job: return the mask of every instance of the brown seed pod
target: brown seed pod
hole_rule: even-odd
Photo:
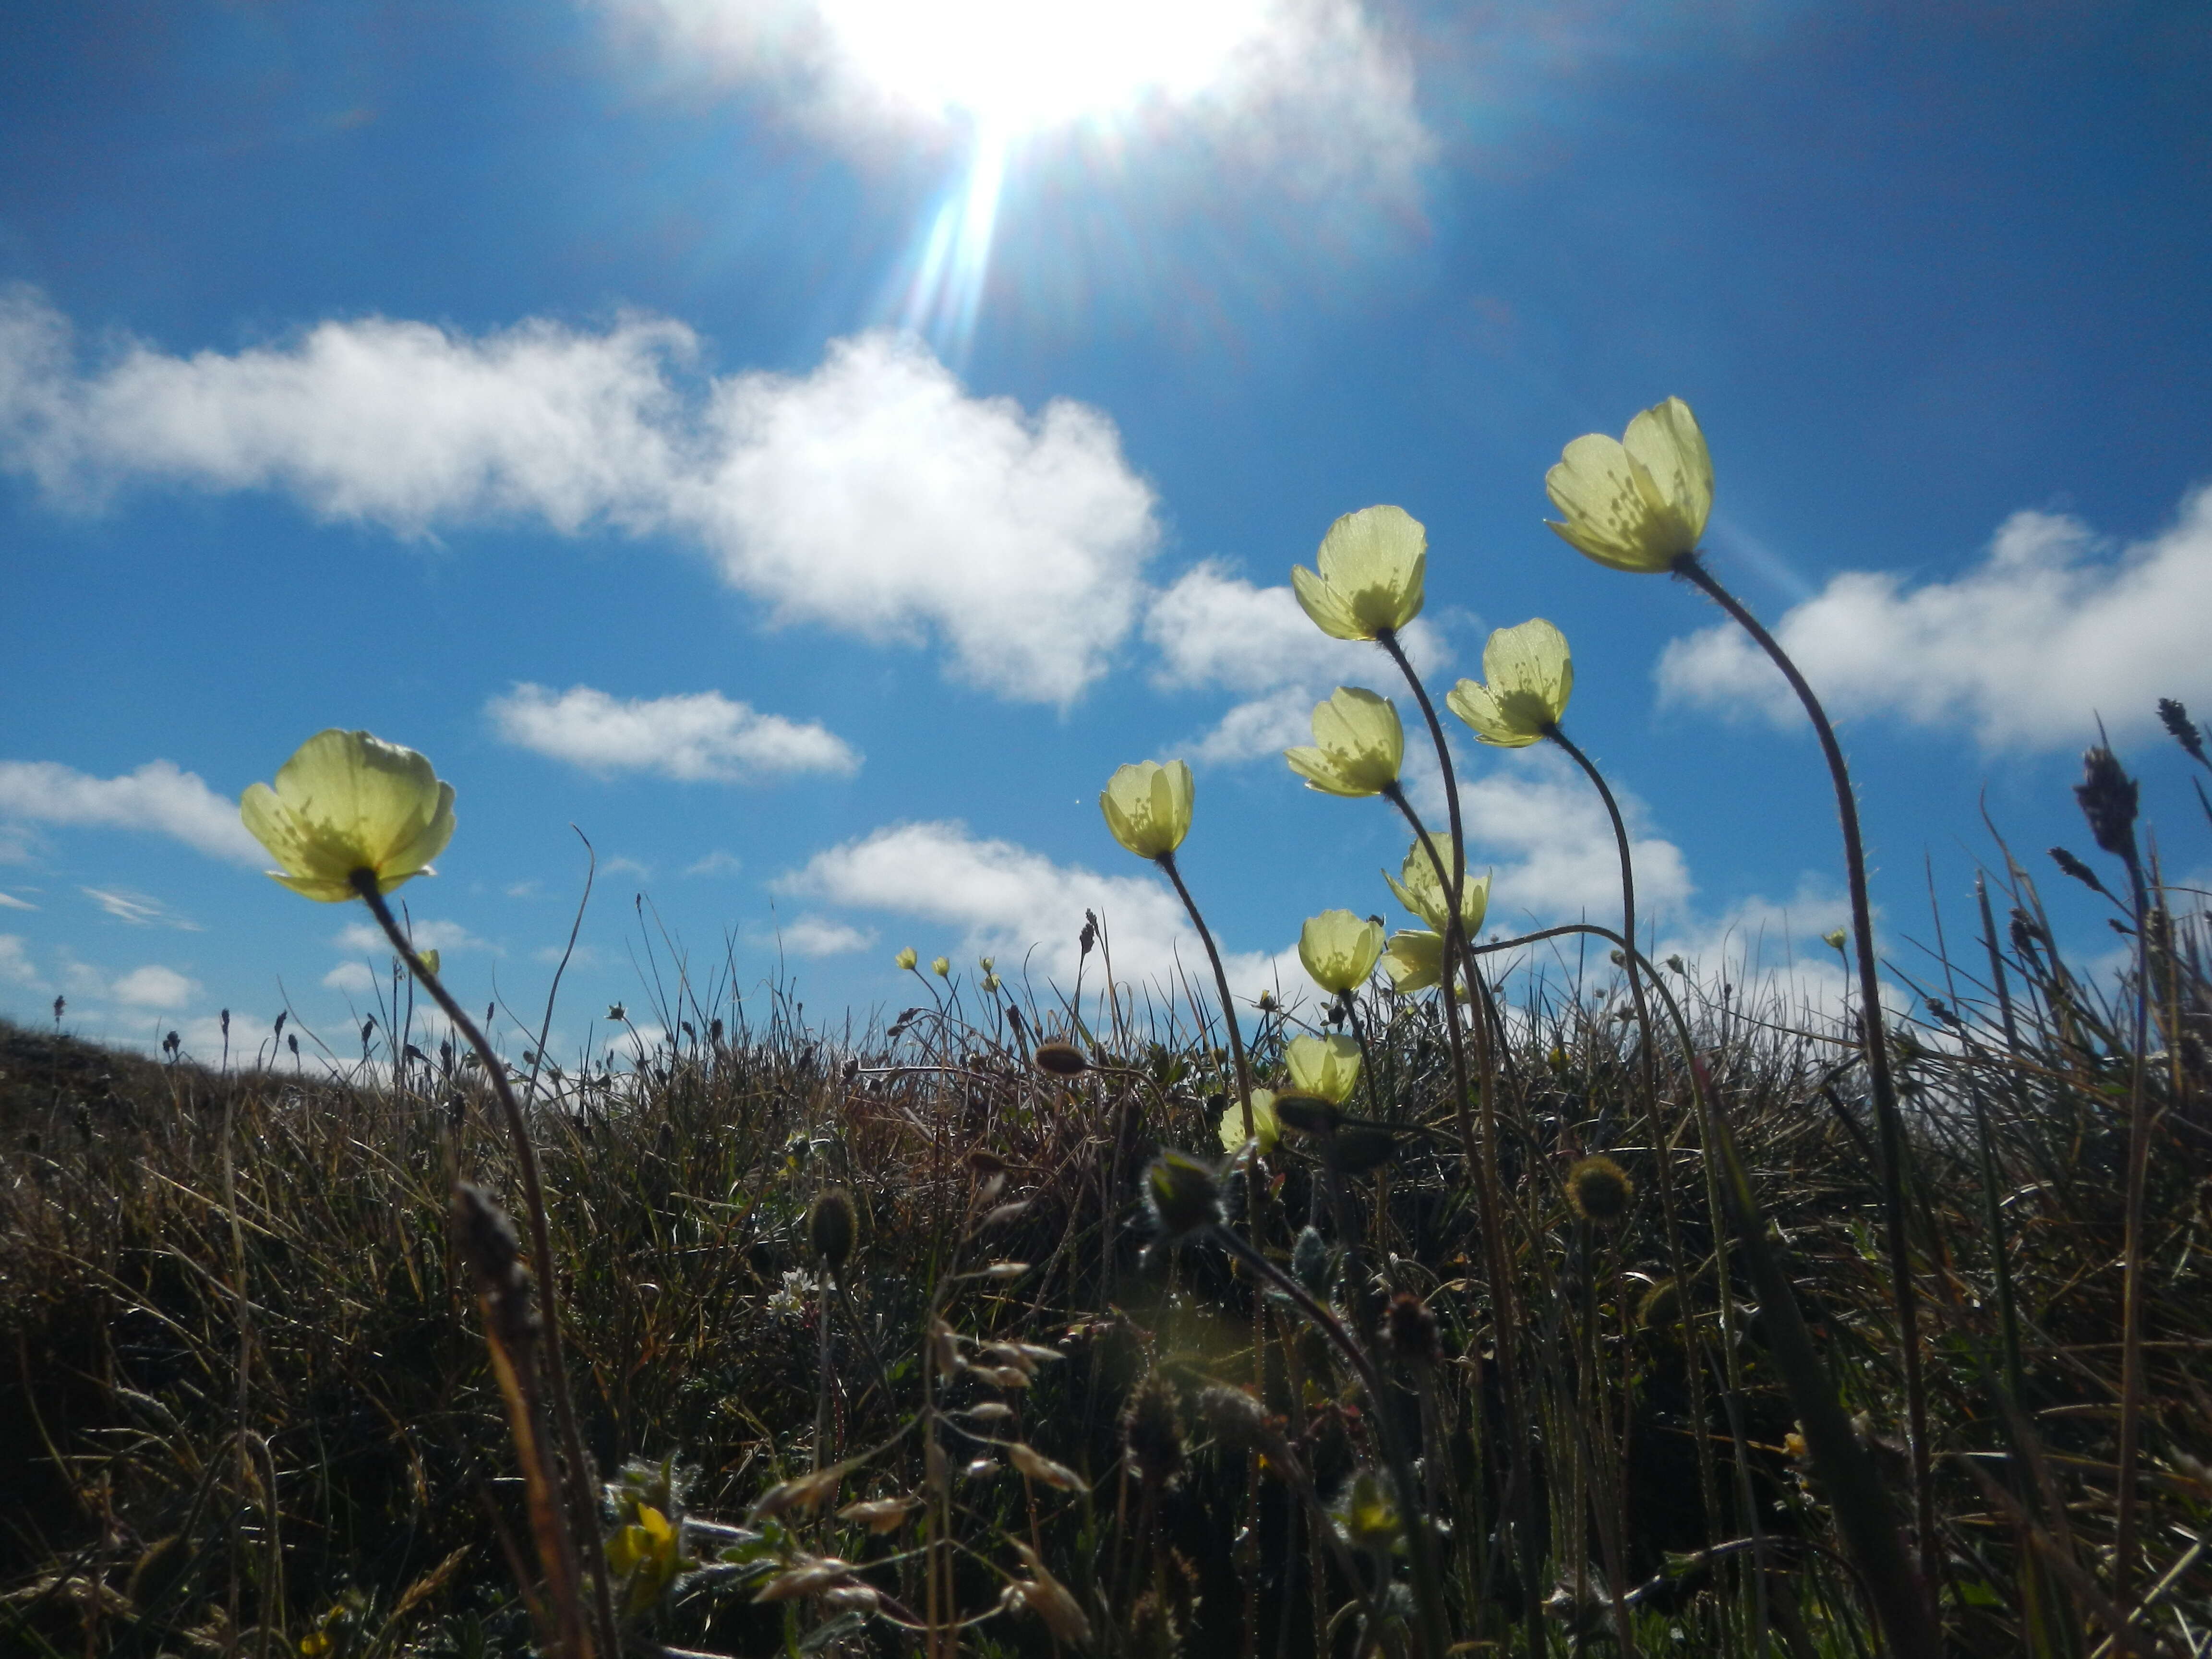
[[[1088,1068],[1089,1062],[1081,1051],[1072,1044],[1059,1041],[1039,1044],[1032,1053],[1032,1061],[1037,1068],[1057,1076],[1068,1077],[1078,1075]]]
[[[851,1197],[842,1187],[825,1190],[815,1199],[808,1217],[808,1238],[813,1254],[834,1272],[839,1270],[852,1254],[856,1233],[856,1212]]]

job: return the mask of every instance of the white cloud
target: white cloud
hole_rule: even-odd
[[[683,873],[688,877],[723,877],[734,875],[743,869],[743,862],[738,856],[723,849],[715,849],[684,868]]]
[[[581,684],[560,694],[526,682],[490,702],[487,710],[501,735],[510,743],[602,775],[621,771],[649,771],[682,781],[744,781],[763,775],[823,773],[848,775],[858,769],[860,757],[851,746],[821,726],[763,714],[713,691],[657,698],[621,700]]]
[[[1198,759],[1225,763],[1273,757],[1286,746],[1310,742],[1310,708],[1339,684],[1363,684],[1397,696],[1398,672],[1380,648],[1371,643],[1336,640],[1321,632],[1305,615],[1288,585],[1262,588],[1209,561],[1188,572],[1152,599],[1146,617],[1144,635],[1159,654],[1152,682],[1163,690],[1224,690],[1243,697],[1194,748]],[[1427,676],[1447,661],[1448,653],[1439,633],[1423,619],[1404,630],[1403,643],[1417,670]]]
[[[0,761],[0,817],[58,826],[130,829],[167,835],[203,853],[242,863],[264,862],[264,854],[240,823],[235,800],[216,793],[196,774],[181,770],[167,760],[155,760],[118,777],[100,779],[52,762]],[[6,398],[4,381],[0,381],[0,402]]]
[[[1124,982],[1168,984],[1178,964],[1203,988],[1209,972],[1203,950],[1174,893],[1164,882],[1136,876],[1103,877],[1006,841],[975,839],[957,821],[896,824],[817,854],[803,868],[777,879],[776,890],[854,908],[892,914],[960,930],[957,956],[994,955],[1001,975],[1018,978],[1025,957],[1034,969],[1066,988],[1075,980],[1085,909],[1097,910],[1109,930],[1115,973]],[[1294,950],[1279,954],[1224,952],[1233,989],[1244,995],[1274,987],[1275,963],[1287,957],[1284,984],[1300,982]],[[1090,968],[1093,985],[1103,965],[1095,956]],[[918,945],[925,960],[942,947]]]
[[[1835,576],[1820,594],[1788,611],[1773,630],[1835,716],[1887,712],[1923,726],[1966,728],[1987,745],[2036,748],[2077,745],[2091,736],[2099,714],[2115,733],[2149,727],[2157,698],[2212,699],[2212,648],[2208,648],[2207,618],[2212,617],[2212,486],[2185,499],[2172,526],[2116,554],[2078,519],[2037,512],[2015,513],[1998,531],[1982,562],[1954,580],[1910,586],[1899,573],[1854,571]],[[1734,711],[1754,710],[1786,722],[1802,718],[1780,676],[1736,627],[1723,623],[1669,643],[1657,670],[1663,698]]]
[[[0,981],[30,986],[39,985],[39,978],[21,935],[0,934]]]
[[[3,891],[0,891],[0,908],[9,908],[33,911],[40,908],[38,905]]]
[[[350,961],[338,964],[322,978],[321,984],[326,988],[353,995],[366,995],[374,992],[380,982],[376,973],[363,963]]]
[[[408,924],[409,935],[417,950],[458,951],[489,948],[484,941],[471,933],[459,924],[446,921],[416,919]],[[345,926],[332,940],[340,949],[362,955],[390,954],[390,942],[380,927],[365,921]]]
[[[1097,410],[1060,399],[1031,415],[1012,399],[975,398],[918,342],[878,333],[834,342],[812,374],[684,378],[697,342],[680,324],[628,316],[599,334],[536,319],[476,338],[390,319],[321,323],[288,343],[185,358],[131,343],[89,373],[78,366],[69,324],[34,293],[0,294],[0,467],[33,476],[54,502],[88,508],[128,482],[286,492],[321,519],[372,522],[407,536],[487,520],[534,519],[566,535],[602,527],[688,539],[780,623],[809,623],[873,641],[941,641],[957,677],[1012,698],[1066,703],[1098,677],[1133,623],[1158,532],[1153,492],[1127,465],[1114,424]],[[223,848],[249,857],[232,815]]]
[[[1471,869],[1493,872],[1487,932],[1585,919],[1619,929],[1621,884],[1617,845],[1604,805],[1585,778],[1562,756],[1546,746],[1486,757],[1486,770],[1459,759],[1462,819]],[[1614,793],[1628,824],[1637,888],[1639,928],[1680,914],[1693,890],[1681,850],[1668,840],[1640,831],[1644,811],[1638,797],[1613,781]],[[1442,792],[1431,783],[1411,791],[1427,822],[1443,827]]]
[[[200,983],[167,966],[153,964],[137,968],[115,980],[109,993],[117,1000],[131,1007],[171,1012],[183,1007],[201,993]]]
[[[145,895],[86,886],[79,890],[111,916],[134,926],[161,925],[185,931],[204,931],[200,925],[176,914],[158,900]]]
[[[1095,133],[1119,115],[1134,118],[1112,129],[1120,153],[1136,141],[1194,146],[1214,165],[1306,197],[1348,188],[1394,198],[1411,196],[1414,171],[1434,148],[1416,109],[1411,57],[1388,37],[1361,0],[1064,0],[1051,5],[1007,5],[1004,0],[951,0],[925,7],[852,0],[605,0],[611,10],[652,39],[684,70],[762,86],[804,126],[865,155],[955,137],[974,127],[1021,134],[1030,147],[1061,129]]]
[[[876,942],[876,933],[819,916],[804,915],[780,926],[776,935],[783,951],[792,955],[810,958],[850,953],[867,949]]]

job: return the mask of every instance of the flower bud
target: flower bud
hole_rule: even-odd
[[[808,1218],[808,1239],[814,1255],[835,1273],[841,1268],[852,1254],[856,1231],[855,1209],[850,1195],[842,1188],[831,1188],[816,1197]]]

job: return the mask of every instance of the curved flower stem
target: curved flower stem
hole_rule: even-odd
[[[509,1134],[523,1188],[533,1271],[542,1306],[544,1355],[571,1510],[588,1538],[597,1539],[595,1497],[591,1491],[586,1455],[565,1373],[556,1274],[539,1166],[525,1116],[507,1078],[504,1066],[481,1030],[416,953],[378,887],[373,871],[353,872],[352,883],[411,974],[425,988],[479,1057],[482,1071],[491,1085]],[[604,1564],[595,1559],[587,1576],[594,1590],[593,1632],[601,1659],[612,1659],[621,1649]]]
[[[1924,1593],[1936,1583],[1941,1565],[1931,1476],[1927,1408],[1914,1278],[1907,1232],[1904,1171],[1904,1136],[1885,1038],[1863,838],[1853,788],[1839,743],[1819,699],[1786,652],[1752,613],[1712,576],[1692,551],[1675,560],[1673,571],[1708,596],[1745,629],[1789,681],[1814,728],[1833,782],[1840,818],[1855,939],[1862,1032],[1881,1154],[1885,1236],[1897,1315],[1905,1390],[1920,1569]]]
[[[1504,1205],[1496,1164],[1497,1135],[1492,1068],[1486,1062],[1479,1073],[1483,1119],[1480,1139],[1470,1119],[1468,1072],[1454,980],[1455,969],[1465,963],[1470,997],[1470,1018],[1487,1055],[1487,1028],[1479,996],[1482,988],[1463,938],[1456,884],[1452,882],[1425,828],[1400,787],[1395,783],[1381,793],[1401,812],[1450,896],[1443,940],[1440,985],[1454,1076],[1463,1159],[1478,1188],[1486,1276],[1490,1281],[1498,1370],[1511,1421],[1527,1422],[1512,1338],[1518,1327],[1509,1258],[1504,1243]],[[1522,1509],[1516,1530],[1522,1557],[1522,1574],[1527,1599],[1524,1617],[1531,1659],[1544,1651],[1544,1636],[1534,1559],[1536,1489],[1528,1448],[1516,1449],[1508,1490],[1519,1494]],[[1456,791],[1453,792],[1455,862],[1463,870],[1463,849],[1457,837]],[[1443,734],[1436,732],[1441,756]]]
[[[1205,946],[1224,1012],[1244,1137],[1250,1143],[1255,1135],[1249,1070],[1235,1006],[1218,946],[1177,867],[1172,850],[1160,854],[1155,861],[1171,881]],[[1258,1638],[1259,1460],[1255,1454],[1247,1458],[1247,1510],[1250,1519],[1241,1553],[1246,1568],[1243,1645],[1244,1659],[1255,1659]],[[1263,1249],[1267,1188],[1255,1161],[1247,1177],[1248,1221],[1255,1255]],[[1267,1302],[1255,1293],[1253,1308],[1253,1355],[1259,1382],[1265,1384]]]
[[[1371,1360],[1339,1321],[1298,1282],[1251,1245],[1224,1226],[1214,1230],[1224,1247],[1256,1276],[1295,1304],[1346,1358],[1369,1397],[1383,1454],[1397,1492],[1398,1507],[1411,1538],[1414,1599],[1422,1633],[1422,1647],[1429,1659],[1443,1659],[1449,1648],[1435,1559],[1433,1530],[1423,1510],[1412,1466],[1391,1403]]]
[[[1250,1100],[1251,1088],[1249,1068],[1234,1002],[1217,945],[1179,871],[1172,851],[1159,854],[1155,861],[1168,877],[1184,905],[1207,954],[1224,1018],[1237,1097],[1242,1107],[1243,1131],[1248,1141],[1255,1133]]]
[[[2136,948],[2136,1000],[2129,1106],[2130,1132],[2125,1173],[2121,1409],[2117,1459],[2118,1476],[2112,1600],[2125,1615],[2134,1611],[2131,1583],[2138,1554],[2136,1479],[2141,1423],[2145,1401],[2143,1353],[2144,1225],[2150,1120],[2145,1100],[2151,957],[2149,939],[2150,901],[2139,854],[2131,844],[2122,855],[2130,878]]]
[[[1813,1462],[1890,1651],[1898,1659],[1941,1659],[1942,1644],[1929,1600],[1890,1518],[1890,1501],[1864,1444],[1850,1422],[1802,1318],[1788,1267],[1757,1204],[1748,1174],[1719,1103],[1711,1096],[1686,1019],[1662,978],[1644,963],[1681,1048],[1700,1117],[1722,1171],[1723,1208],[1738,1238],[1766,1325],[1768,1346],[1790,1401],[1802,1420]],[[1633,947],[1609,930],[1590,923],[1563,924],[1479,947],[1486,955],[1577,933],[1604,939],[1627,951]]]
[[[1443,881],[1449,919],[1444,932],[1444,957],[1449,963],[1454,957],[1453,945],[1461,927],[1461,895],[1465,877],[1466,860],[1461,805],[1447,738],[1431,698],[1393,630],[1385,629],[1376,635],[1376,641],[1391,657],[1411,688],[1423,713],[1439,763],[1452,846],[1452,865]]]

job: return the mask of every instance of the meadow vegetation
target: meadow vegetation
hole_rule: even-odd
[[[2202,894],[2168,886],[2138,827],[2136,786],[2100,743],[2079,790],[2092,850],[2026,861],[1998,844],[1973,893],[1878,969],[1846,776],[1808,688],[1844,811],[1855,923],[1833,938],[1855,1000],[1814,1008],[1741,961],[1646,960],[1624,847],[1623,915],[1510,939],[1491,933],[1456,821],[1431,836],[1399,787],[1406,735],[1388,698],[1344,688],[1290,763],[1315,788],[1395,810],[1417,834],[1394,887],[1419,927],[1328,912],[1302,941],[1311,986],[1239,1004],[1214,959],[1169,985],[1116,974],[1109,915],[1086,923],[1074,985],[916,963],[915,1005],[866,1031],[813,1030],[787,999],[644,931],[645,986],[582,1054],[544,1053],[553,1010],[461,1010],[385,898],[444,846],[453,799],[419,755],[327,732],[293,763],[344,781],[351,816],[336,828],[284,773],[246,815],[301,893],[369,905],[394,942],[394,974],[355,1056],[301,1052],[281,1023],[220,1056],[139,1058],[19,1027],[0,1036],[0,1650],[45,1656],[902,1653],[1306,1656],[1528,1654],[2198,1656],[2212,1650],[2212,933]],[[1578,439],[1552,483],[1571,543],[1619,568],[1681,575],[1758,631],[1696,559],[1711,477],[1687,409],[1662,404],[1615,441]],[[1402,671],[1449,779],[1442,724],[1395,639],[1421,604],[1419,526],[1380,507],[1340,520],[1297,592],[1317,624]],[[1498,749],[1556,741],[1606,787],[1563,730],[1572,666],[1555,628],[1503,629],[1447,708]],[[1175,856],[1194,820],[1188,770],[1147,763],[1116,774],[1102,804],[1113,836],[1171,881],[1213,952]],[[2061,951],[2034,873],[2094,888],[2131,962],[2102,981]],[[2202,763],[2202,732],[2169,703],[2167,729]]]

